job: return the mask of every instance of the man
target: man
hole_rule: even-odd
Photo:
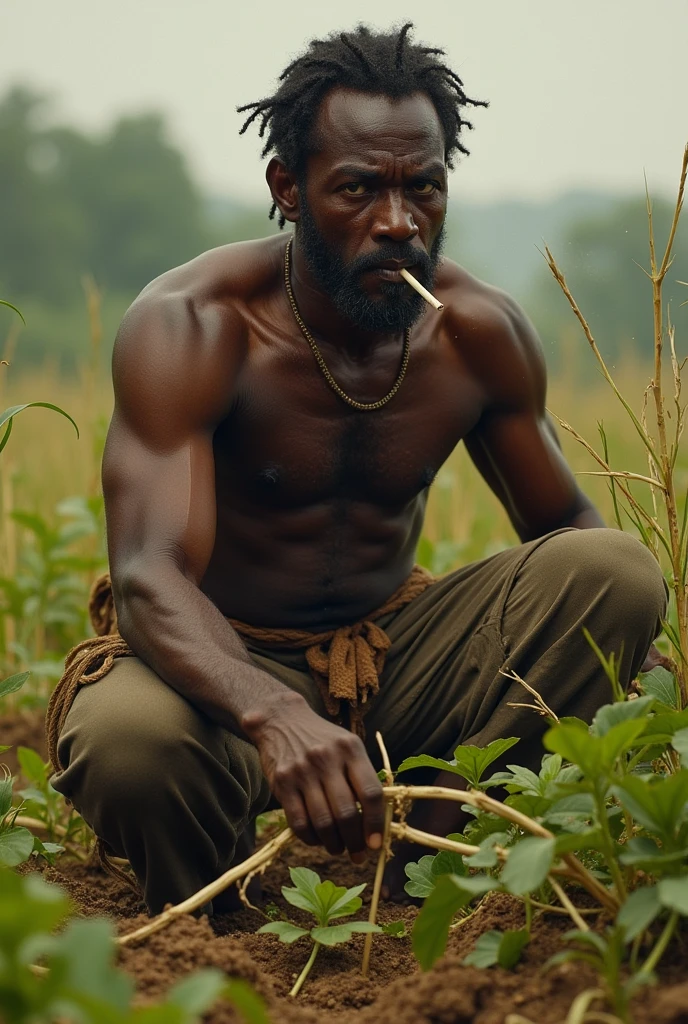
[[[440,257],[449,167],[461,143],[467,97],[457,76],[442,63],[442,51],[411,43],[408,25],[393,33],[354,32],[316,41],[284,71],[276,95],[248,107],[266,135],[267,179],[280,223],[293,225],[293,234],[216,248],[150,284],[131,307],[118,334],[114,357],[115,408],[103,465],[112,581],[121,636],[136,656],[117,660],[106,678],[80,690],[61,732],[57,785],[113,851],[131,861],[152,912],[191,894],[249,851],[250,823],[274,798],[301,839],[360,859],[380,847],[383,815],[375,732],[381,730],[394,765],[410,754],[448,756],[460,741],[483,745],[501,735],[523,737],[509,758],[536,767],[541,755],[542,718],[508,706],[524,694],[503,672],[513,670],[529,681],[558,713],[589,717],[611,694],[581,629],[586,625],[604,651],[623,649],[622,681],[627,684],[643,662],[666,606],[663,581],[655,561],[638,542],[604,525],[577,486],[546,420],[544,360],[533,328],[513,300]],[[430,482],[460,440],[510,515],[523,544],[434,582],[411,570]],[[415,824],[444,835],[460,826],[455,806],[427,804],[412,811]],[[398,273],[403,266],[434,291],[446,308],[430,310]],[[387,893],[400,891],[408,852],[401,849],[388,870]]]

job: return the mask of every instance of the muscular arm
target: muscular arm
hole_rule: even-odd
[[[540,343],[531,324],[517,305],[504,298],[504,310],[477,330],[492,333],[479,358],[479,372],[488,395],[485,412],[465,443],[473,462],[505,507],[521,540],[533,539],[551,531],[568,526],[579,528],[604,527],[603,521],[587,497],[583,494],[562,454],[553,426],[546,412],[546,371]]]
[[[212,440],[215,428],[229,413],[246,346],[243,326],[223,307],[209,305],[199,313],[182,295],[158,295],[149,289],[127,315],[116,342],[113,369],[116,402],[103,463],[110,563],[120,631],[133,650],[173,688],[223,726],[240,730],[257,746],[268,781],[284,807],[290,824],[305,841],[322,843],[335,853],[346,847],[355,854],[381,830],[381,789],[360,740],[316,715],[302,698],[254,664],[237,634],[199,586],[212,554],[215,539],[216,513]],[[363,805],[364,822],[356,808],[357,799]]]

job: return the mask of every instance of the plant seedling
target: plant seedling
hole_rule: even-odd
[[[349,921],[333,925],[329,922],[350,916],[359,910],[362,904],[360,894],[366,887],[365,883],[349,889],[336,886],[331,880],[321,881],[318,873],[306,868],[290,868],[290,875],[295,887],[282,887],[282,894],[290,904],[311,914],[318,923],[310,929],[300,927],[288,921],[273,921],[260,928],[259,933],[275,933],[283,943],[291,943],[304,936],[309,936],[313,943],[313,949],[307,962],[289,994],[296,997],[311,969],[321,945],[332,946],[348,941],[354,933],[379,933],[382,929],[377,925],[361,921]]]

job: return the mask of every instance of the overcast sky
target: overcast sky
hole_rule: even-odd
[[[101,128],[118,114],[156,108],[168,113],[173,137],[184,147],[197,179],[211,191],[258,199],[266,195],[257,135],[236,136],[240,121],[234,106],[269,94],[280,71],[311,37],[351,27],[361,20],[383,28],[407,20],[415,21],[417,38],[446,48],[452,67],[463,77],[468,95],[491,100],[490,110],[471,113],[476,128],[470,137],[471,156],[460,164],[451,183],[453,193],[479,199],[548,197],[566,189],[588,187],[628,191],[641,189],[644,169],[654,192],[674,193],[683,145],[688,139],[688,0],[434,0],[425,4],[414,0],[349,0],[343,5],[311,0],[116,0],[0,0],[0,91],[19,81],[57,93],[60,115],[84,127]]]

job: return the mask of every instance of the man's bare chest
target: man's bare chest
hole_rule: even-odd
[[[233,411],[215,434],[215,454],[218,495],[226,491],[255,505],[291,509],[339,500],[370,503],[392,510],[401,509],[427,487],[458,442],[476,425],[484,405],[480,389],[455,361],[422,346],[412,351],[407,373],[396,395],[380,409],[357,412],[335,394],[309,352],[269,352],[250,362],[242,374]],[[338,383],[355,399],[368,403],[386,395],[395,378],[393,361],[375,368],[338,366]]]

